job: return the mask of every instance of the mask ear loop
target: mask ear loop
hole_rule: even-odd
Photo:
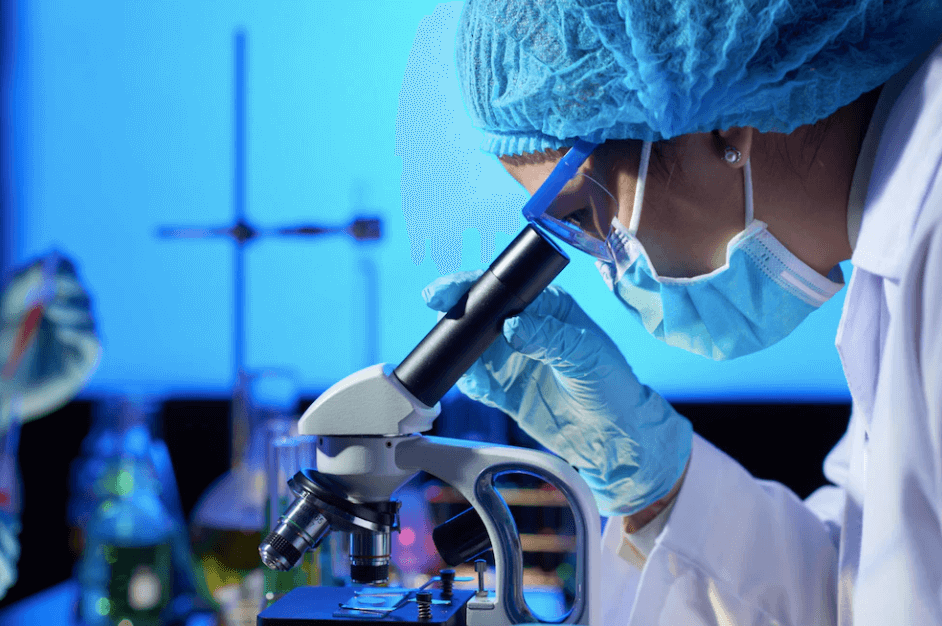
[[[754,220],[753,184],[751,170],[751,165],[748,159],[743,166],[745,206],[745,224],[747,228]]]
[[[611,198],[614,203],[616,217],[620,205],[618,201],[614,195],[601,183],[597,180],[591,176],[585,173],[580,172],[576,175],[580,175],[594,183],[603,192]]]
[[[652,146],[652,142],[648,141],[644,141],[642,147],[632,213],[628,229],[632,236],[636,236],[640,223],[645,187]]]

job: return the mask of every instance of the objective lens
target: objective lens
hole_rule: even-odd
[[[350,536],[350,548],[351,578],[353,582],[361,584],[374,584],[388,581],[390,552],[390,532],[353,532]]]
[[[259,546],[259,553],[264,564],[271,569],[279,571],[289,571],[308,549],[316,548],[331,529],[327,520],[307,497],[302,496],[297,498],[280,519],[278,524]]]

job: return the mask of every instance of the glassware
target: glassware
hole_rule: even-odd
[[[197,601],[192,558],[174,473],[166,444],[155,434],[159,405],[155,399],[142,395],[114,395],[99,400],[90,432],[82,443],[81,455],[73,461],[70,474],[70,495],[68,513],[73,549],[80,556],[76,574],[82,585],[79,613],[92,624],[111,616],[113,611],[137,610],[127,606],[132,589],[121,591],[110,582],[118,579],[132,580],[138,564],[144,568],[133,593],[142,593],[141,586],[161,589],[160,608],[146,609],[137,619],[150,624],[154,613],[158,613],[161,625],[180,620],[193,613],[208,610]],[[166,562],[164,551],[168,546],[170,558]],[[111,596],[115,593],[126,598],[122,601]],[[167,591],[166,603],[162,594]]]
[[[282,371],[269,370],[242,376],[233,398],[233,456],[231,469],[206,490],[193,513],[190,531],[201,592],[218,607],[221,622],[227,626],[254,626],[265,587],[264,573],[258,551],[266,524],[268,493],[266,481],[266,452],[269,440],[275,436],[288,434],[296,424],[295,410],[297,399],[293,377]]]
[[[280,515],[294,498],[286,482],[297,472],[304,467],[312,467],[313,448],[316,440],[308,436],[287,437],[274,433],[268,447],[267,463],[268,499],[265,534],[269,533],[277,524]],[[310,553],[304,556],[303,561],[287,573],[264,568],[265,585],[261,608],[266,608],[290,590],[309,583],[310,578],[315,575]],[[303,465],[302,458],[307,462]]]
[[[91,493],[80,488],[73,492],[73,500],[91,509],[85,529],[84,547],[77,572],[80,585],[79,613],[86,626],[111,626],[115,624],[133,624],[137,626],[161,626],[172,599],[175,573],[187,564],[174,563],[182,527],[162,498],[169,498],[169,485],[163,485],[153,459],[151,429],[154,412],[150,400],[119,398],[105,401],[96,426],[90,434],[92,442],[85,448],[105,453],[91,462],[79,465],[73,487],[81,486],[83,480],[91,480]],[[76,504],[72,510],[83,508]]]

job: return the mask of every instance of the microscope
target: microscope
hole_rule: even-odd
[[[544,480],[564,494],[573,513],[576,538],[575,599],[569,612],[555,623],[600,624],[599,515],[590,489],[573,468],[555,455],[516,447],[425,436],[440,411],[440,399],[501,333],[504,320],[527,307],[569,262],[567,255],[531,224],[525,228],[398,367],[380,363],[347,376],[320,396],[300,418],[299,433],[316,436],[316,468],[299,471],[288,483],[296,497],[258,549],[263,562],[270,568],[286,572],[333,530],[350,532],[349,550],[351,582],[362,586],[296,588],[258,614],[258,626],[335,626],[339,623],[365,624],[374,622],[458,626],[500,626],[538,622],[524,601],[522,544],[509,508],[495,486],[496,477],[509,473],[524,473]],[[374,586],[388,580],[391,534],[399,528],[396,490],[421,470],[453,486],[473,507],[435,530],[435,545],[447,563],[454,565],[468,561],[489,547],[493,549],[496,574],[494,589],[485,589],[481,561],[477,562],[478,589],[455,589],[453,570],[445,570],[419,590],[395,590]]]

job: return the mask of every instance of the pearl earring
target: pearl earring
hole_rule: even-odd
[[[739,150],[732,146],[727,145],[725,148],[723,157],[725,161],[729,164],[736,164],[740,162],[742,158],[742,154]]]

